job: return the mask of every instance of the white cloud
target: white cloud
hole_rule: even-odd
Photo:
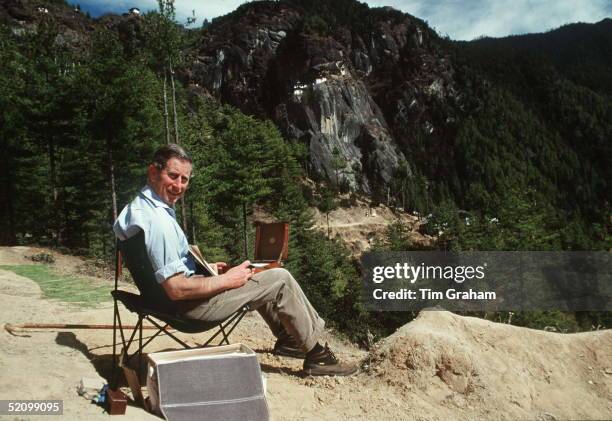
[[[177,19],[179,22],[184,23],[188,17],[192,17],[192,11],[195,11],[195,15],[197,19],[196,25],[199,26],[203,21],[206,18],[210,20],[214,17],[220,16],[229,13],[237,8],[246,1],[242,0],[175,0],[175,6]]]
[[[390,5],[398,9],[425,20],[442,35],[448,35],[453,39],[468,40],[481,36],[500,37],[515,34],[542,32],[556,28],[567,23],[582,22],[596,22],[610,15],[612,8],[610,0],[591,0],[587,1],[565,0],[516,0],[510,1],[488,0],[446,1],[436,0],[432,1],[420,0],[376,0],[367,2],[372,6]]]
[[[192,17],[192,11],[195,11],[195,15],[197,19],[196,25],[199,26],[203,22],[204,18],[212,19],[214,17],[226,14],[234,10],[244,3],[244,0],[175,0],[175,9],[177,22],[185,23],[188,17]],[[158,9],[158,0],[69,0],[69,2],[75,4],[79,3],[86,10],[91,10],[96,13],[103,13],[110,12],[119,14],[127,12],[130,8],[135,7],[140,9],[144,12]]]
[[[135,7],[139,8],[143,11],[149,10],[157,8],[157,0],[115,0],[111,1],[107,0],[68,0],[68,3],[73,4],[79,4],[84,10],[93,12],[95,17],[100,14],[111,13],[119,14],[127,12],[130,8]]]

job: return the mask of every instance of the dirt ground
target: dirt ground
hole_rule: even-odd
[[[525,420],[612,419],[612,334],[610,330],[577,334],[563,334],[537,331],[460,316],[444,311],[428,311],[381,342],[369,353],[341,341],[328,331],[325,338],[343,359],[366,362],[362,372],[350,378],[312,378],[300,376],[301,360],[273,356],[269,351],[275,341],[258,314],[248,314],[232,336],[232,342],[242,342],[255,350],[267,381],[267,400],[273,420],[457,420],[521,419]],[[23,331],[11,336],[4,328],[0,334],[0,399],[64,399],[64,419],[77,420],[107,419],[108,415],[102,409],[77,394],[76,387],[81,378],[109,378],[112,350],[112,330],[47,330]],[[93,308],[80,307],[44,297],[37,283],[7,270],[0,270],[0,319],[1,323],[67,323],[112,324],[112,301],[101,302]],[[42,251],[24,247],[0,248],[0,265],[33,264],[26,256]],[[84,264],[80,259],[55,254],[57,267],[72,273]],[[125,420],[160,419],[133,405],[128,407]],[[148,352],[176,348],[167,337],[155,341],[147,348]],[[190,343],[201,343],[205,339],[200,336],[180,335]],[[122,310],[124,322],[134,322],[128,311]],[[112,286],[110,280],[92,279],[96,283]],[[4,419],[29,419],[20,417]]]
[[[395,212],[390,208],[382,204],[374,206],[365,199],[355,199],[353,204],[349,207],[338,207],[327,215],[314,208],[314,219],[316,228],[333,238],[338,237],[345,243],[354,256],[358,256],[370,249],[375,239],[380,238],[391,223],[400,222],[409,228],[408,236],[413,243],[423,246],[431,245],[434,238],[419,232],[419,228],[426,221],[419,215],[399,211]],[[349,197],[347,195],[340,195],[340,199]]]

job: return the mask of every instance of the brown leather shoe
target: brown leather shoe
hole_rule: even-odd
[[[323,350],[313,355],[308,355],[304,361],[303,368],[304,372],[308,375],[315,376],[348,376],[357,372],[359,368],[357,365],[340,362],[334,354],[329,348],[327,342]]]
[[[275,344],[272,352],[276,355],[302,359],[306,357],[306,353],[300,348],[295,340],[292,337],[288,336],[285,338],[281,338],[277,340]]]

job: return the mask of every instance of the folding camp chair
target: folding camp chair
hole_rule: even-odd
[[[169,331],[168,327],[184,333],[199,333],[211,330],[218,329],[201,347],[209,346],[218,336],[222,335],[218,345],[229,344],[228,337],[249,310],[248,304],[244,306],[228,318],[224,320],[214,321],[202,321],[186,318],[180,315],[165,293],[162,286],[155,279],[154,272],[148,257],[144,241],[144,231],[125,241],[117,241],[115,277],[115,285],[112,294],[114,301],[113,358],[114,370],[118,369],[117,352],[117,330],[120,334],[122,346],[121,356],[126,359],[120,363],[128,365],[133,357],[138,355],[140,365],[143,348],[163,332],[186,349],[192,348]],[[127,340],[124,331],[118,307],[118,301],[122,303],[128,310],[138,315],[138,321]],[[122,271],[122,260],[124,260],[141,295],[118,289],[118,280]],[[156,327],[157,331],[143,343],[142,332],[144,319]],[[134,340],[138,331],[138,348],[130,355],[129,349]],[[146,303],[167,303],[158,307],[153,307]]]

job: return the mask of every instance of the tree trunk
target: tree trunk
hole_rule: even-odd
[[[55,150],[52,138],[50,139],[48,144],[48,148],[50,167],[50,181],[52,189],[52,197],[54,205],[57,201],[58,197],[58,192],[56,183],[55,168]]]
[[[181,197],[180,203],[181,205],[181,217],[182,227],[185,234],[186,235],[190,234],[189,233],[188,229],[187,212],[187,206],[184,197]]]
[[[180,144],[179,138],[178,127],[178,121],[176,103],[176,92],[174,78],[174,71],[171,63],[170,62],[169,67],[171,84],[172,94],[173,116],[174,121],[175,137],[175,143]]]
[[[8,159],[4,158],[2,162],[3,163],[2,167],[4,170],[5,183],[2,183],[4,188],[3,190],[4,194],[0,197],[3,204],[5,204],[8,218],[8,230],[6,238],[0,238],[0,242],[5,243],[5,245],[16,245],[16,235],[14,214],[13,193],[13,180]],[[4,152],[8,155],[8,152]]]
[[[178,128],[178,120],[176,104],[176,92],[174,78],[174,73],[171,62],[169,68],[172,96],[173,115],[174,127],[174,139],[176,144],[180,144]],[[187,207],[185,203],[184,196],[181,199],[181,218],[183,231],[188,235],[188,226],[187,211]]]
[[[12,200],[13,195],[12,190],[13,190],[12,186],[12,182],[9,182],[7,186],[8,197],[7,198],[8,217],[9,223],[9,237],[8,239],[9,245],[17,245],[16,237],[15,222],[13,201]]]
[[[111,192],[111,197],[113,216],[113,222],[117,219],[118,215],[117,208],[117,202],[115,180],[115,174],[113,158],[112,147],[112,143],[110,137],[107,137],[107,143],[106,141],[109,173],[109,180]]]
[[[56,182],[56,168],[55,149],[52,137],[49,137],[48,146],[48,150],[50,170],[50,180],[52,195],[53,217],[52,216],[55,233],[55,244],[58,245],[61,243],[61,225],[59,216],[58,201],[58,190]]]
[[[247,215],[246,202],[243,202],[243,232],[244,238],[243,236],[244,242],[244,259],[247,260],[249,259],[248,252],[248,247],[247,226]]]
[[[164,118],[165,129],[166,133],[166,143],[169,144],[170,142],[169,115],[168,115],[167,92],[167,71],[165,67],[164,68],[163,91]]]
[[[194,217],[193,202],[194,201],[190,202],[190,222],[192,233],[192,244],[197,244],[196,233],[195,228]]]

